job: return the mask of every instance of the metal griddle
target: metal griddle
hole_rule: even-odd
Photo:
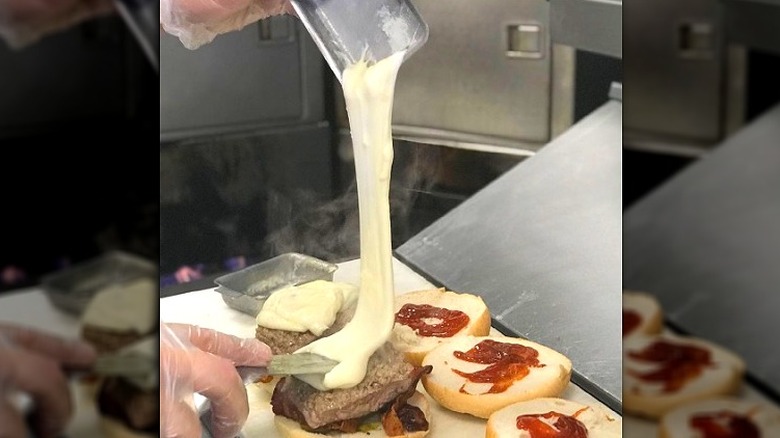
[[[685,169],[626,211],[624,218],[624,282],[627,288],[644,290],[658,297],[670,325],[680,331],[716,342],[741,355],[746,361],[750,375],[777,400],[780,393],[780,355],[775,337],[780,331],[780,160],[780,104],[725,141],[709,154]]]
[[[396,256],[432,281],[453,290],[478,294],[485,300],[493,315],[493,326],[506,334],[524,337],[548,346],[568,356],[573,362],[573,382],[616,411],[621,412],[622,389],[621,356],[621,239],[622,103],[610,100],[544,147],[536,155],[525,160],[441,218],[397,249]]]

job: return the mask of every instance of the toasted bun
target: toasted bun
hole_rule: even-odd
[[[368,434],[364,432],[348,433],[344,433],[336,432],[328,434],[315,433],[303,430],[298,422],[282,416],[276,415],[274,419],[275,426],[281,437],[286,438],[364,438],[368,436],[372,438],[422,438],[428,435],[430,430],[414,432],[408,434],[389,437],[381,426],[376,430],[373,430]],[[420,408],[423,412],[430,425],[431,420],[430,407],[428,401],[424,395],[417,390],[409,399],[407,403]]]
[[[688,438],[697,434],[689,421],[696,415],[717,414],[723,412],[745,417],[760,431],[759,435],[768,437],[780,430],[780,409],[766,403],[724,397],[716,398],[685,404],[665,414],[661,420],[660,427],[660,437],[665,438]]]
[[[490,312],[482,299],[478,296],[466,293],[458,293],[441,289],[429,289],[412,292],[397,296],[395,300],[395,310],[396,314],[405,304],[429,305],[450,310],[457,310],[465,313],[469,318],[468,325],[453,336],[471,335],[476,336],[485,336],[489,334],[491,326]],[[426,354],[442,343],[446,342],[449,338],[421,336],[408,326],[396,323],[391,338],[391,342],[396,349],[404,353],[407,361],[415,365],[420,366]]]
[[[663,325],[663,313],[661,305],[655,297],[647,293],[638,291],[626,290],[623,293],[622,306],[624,314],[624,337],[639,334],[650,335],[662,333]],[[626,312],[633,312],[640,317],[639,324],[628,332],[626,332]]]
[[[133,430],[131,429],[121,422],[105,416],[101,416],[99,420],[101,430],[103,434],[103,438],[151,438],[155,436],[155,434]]]
[[[498,336],[485,336],[481,337],[461,336],[439,346],[426,355],[422,365],[432,365],[433,369],[432,373],[422,377],[422,382],[429,395],[441,405],[453,411],[470,414],[482,418],[487,418],[494,412],[513,403],[544,397],[553,397],[559,395],[567,386],[570,380],[572,365],[570,359],[547,347],[524,339]],[[505,391],[497,393],[488,393],[491,383],[474,383],[455,373],[453,369],[468,373],[485,369],[487,365],[463,361],[452,355],[456,351],[467,351],[484,340],[492,340],[497,342],[518,344],[535,349],[538,353],[538,358],[543,367],[532,367],[526,376],[514,382]],[[462,387],[466,392],[460,392]]]
[[[589,438],[616,438],[622,436],[622,422],[619,416],[610,413],[602,409],[558,398],[541,398],[512,404],[493,413],[488,419],[485,438],[516,438],[520,436],[517,426],[517,417],[522,415],[537,414],[544,414],[550,412],[554,412],[565,415],[573,416],[587,428]]]
[[[745,362],[735,354],[711,342],[692,337],[686,337],[669,334],[651,336],[632,336],[624,339],[623,350],[624,378],[623,404],[625,412],[653,419],[657,419],[667,412],[681,405],[709,398],[732,394],[741,386],[745,371]],[[631,373],[648,372],[658,369],[658,365],[633,358],[629,354],[639,352],[659,340],[667,341],[676,344],[693,346],[705,349],[710,352],[712,365],[705,366],[702,372],[686,382],[680,389],[673,392],[664,392],[662,384],[642,380]]]

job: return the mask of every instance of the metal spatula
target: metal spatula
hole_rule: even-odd
[[[338,362],[313,353],[294,353],[296,354],[277,355],[272,357],[267,367],[267,373],[270,375],[288,375],[311,374],[324,374],[332,370],[338,363]]]
[[[343,71],[350,65],[362,60],[372,63],[379,61],[401,51],[405,52],[404,58],[407,59],[427,41],[429,30],[427,25],[410,0],[291,0],[292,5],[339,81],[341,81]]]

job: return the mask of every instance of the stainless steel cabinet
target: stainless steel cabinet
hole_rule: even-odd
[[[416,0],[415,4],[431,29],[428,43],[404,64],[399,74],[395,100],[394,132],[398,135],[446,145],[467,143],[506,146],[517,149],[535,150],[551,138],[552,90],[565,82],[553,78],[556,74],[567,71],[571,86],[572,58],[558,57],[555,64],[549,34],[549,6],[547,0],[487,0],[476,2],[468,0]]]
[[[248,26],[242,30],[218,36],[214,41],[193,51],[186,49],[177,38],[163,34],[160,41],[161,58],[160,89],[160,141],[188,138],[204,134],[224,133],[252,129],[314,123],[324,119],[324,63],[320,54],[301,24],[292,17],[283,16],[269,19]]]
[[[625,28],[631,29],[624,40],[625,56],[624,124],[629,145],[637,139],[650,137],[665,138],[672,142],[705,145],[714,143],[721,138],[723,131],[724,96],[722,92],[726,80],[722,25],[719,18],[719,2],[715,0],[693,0],[682,2],[674,0],[660,0],[649,2],[638,0],[625,0],[624,15]]]

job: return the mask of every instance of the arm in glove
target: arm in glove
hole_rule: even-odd
[[[21,437],[30,436],[21,412],[8,401],[12,393],[24,393],[33,398],[35,408],[32,415],[36,436],[44,437],[60,437],[72,413],[73,406],[67,381],[62,367],[87,368],[95,361],[97,354],[92,346],[77,340],[68,340],[34,330],[29,328],[0,323],[0,436]]]
[[[10,47],[18,49],[29,45],[48,35],[65,29],[97,16],[106,14],[114,11],[112,0],[5,0],[0,2],[0,37],[6,40]]]
[[[212,41],[217,35],[241,29],[245,26],[271,16],[293,12],[288,0],[161,0],[160,7],[160,15],[161,25],[164,31],[179,38],[186,48],[195,49]]]
[[[232,438],[240,431],[248,416],[249,409],[246,391],[240,377],[235,369],[236,365],[265,366],[271,356],[271,349],[255,338],[243,339],[212,330],[184,324],[161,324],[160,335],[161,437],[200,438],[201,434],[200,422],[193,404],[193,394],[198,392],[210,400],[212,412],[212,433],[215,438]]]

